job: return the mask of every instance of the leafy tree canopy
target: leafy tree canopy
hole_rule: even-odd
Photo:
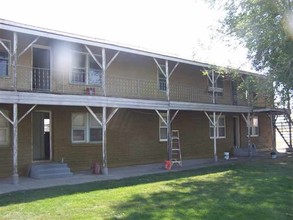
[[[252,60],[252,64],[255,69],[264,73],[273,78],[280,93],[283,99],[289,100],[289,97],[293,95],[293,0],[230,0],[222,1],[210,0],[209,2],[218,7],[226,13],[221,20],[221,31],[225,36],[234,37],[240,40],[247,49],[248,47],[248,58]]]

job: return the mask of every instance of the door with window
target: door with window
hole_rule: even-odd
[[[50,80],[51,76],[50,63],[50,50],[47,48],[42,48],[34,47],[33,50],[33,71],[32,69],[33,75],[32,86],[33,90],[40,91],[50,91]]]
[[[33,115],[33,160],[35,161],[46,160],[50,160],[51,158],[51,123],[50,112],[34,112]]]

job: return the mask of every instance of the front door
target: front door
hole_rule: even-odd
[[[239,117],[237,116],[233,116],[233,143],[234,147],[240,147],[240,126]]]
[[[32,84],[33,90],[40,91],[50,91],[50,51],[49,49],[33,47],[33,86]]]
[[[35,161],[46,160],[50,160],[51,158],[51,141],[50,136],[51,138],[50,132],[51,134],[51,123],[50,112],[34,112],[33,115],[33,160]]]

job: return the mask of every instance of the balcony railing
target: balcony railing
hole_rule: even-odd
[[[103,90],[101,86],[95,85],[89,85],[85,83],[73,81],[70,72],[38,68],[34,68],[23,66],[17,66],[17,91],[46,92],[62,94],[72,94],[105,96],[128,98],[163,100],[167,100],[166,91],[162,91],[158,82],[150,80],[130,78],[125,78],[114,76],[106,75],[105,92]],[[170,100],[173,101],[196,102],[203,103],[212,103],[212,96],[207,87],[199,88],[178,83],[174,83],[170,82]],[[224,90],[223,95],[217,97],[216,103],[221,104],[226,104],[231,105],[235,104],[235,97],[232,97],[232,92]],[[8,77],[0,78],[0,90],[14,90],[13,85],[14,85],[12,73]],[[247,105],[246,100],[242,100],[238,97],[237,105]]]

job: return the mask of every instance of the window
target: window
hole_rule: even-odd
[[[219,118],[216,128],[216,138],[225,138],[226,136],[225,120],[225,116],[220,116],[216,115],[216,120],[219,117]],[[211,122],[209,122],[210,138],[214,138],[214,127]],[[213,120],[213,116],[212,115],[210,116],[211,120]]]
[[[167,125],[161,118],[160,116],[159,119],[159,140],[162,141],[167,141]],[[166,122],[167,120],[167,115],[166,113],[162,113],[161,115]]]
[[[162,91],[166,91],[166,78],[163,72],[162,73],[162,69],[164,71],[166,70],[166,66],[164,65],[160,65],[161,69],[159,67],[157,68],[158,78],[159,90]]]
[[[10,58],[8,57],[10,57],[8,53],[4,47],[0,44],[0,77],[3,77],[8,76],[9,72],[9,64]],[[10,50],[10,42],[5,40],[2,40],[0,39],[9,50]]]
[[[102,128],[101,126],[90,113],[73,113],[72,116],[72,142],[75,143],[94,143],[101,142],[102,140]],[[96,114],[97,117],[100,118],[101,114]]]
[[[101,86],[102,84],[102,71],[101,67],[97,64],[91,55],[86,53],[74,52],[72,56],[72,68],[71,81],[72,83],[83,84]],[[97,59],[101,56],[95,56]]]
[[[258,120],[258,116],[253,116],[252,118],[251,116],[250,125],[250,135],[253,136],[259,136],[259,129]]]
[[[3,145],[8,145],[9,143],[9,123],[1,114],[0,117],[0,146]],[[8,112],[6,111],[1,111],[6,115],[8,115]]]

